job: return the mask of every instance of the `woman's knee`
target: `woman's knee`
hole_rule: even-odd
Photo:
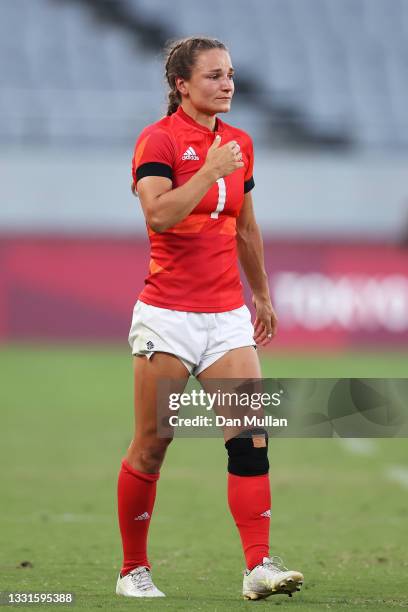
[[[155,468],[160,469],[165,456],[166,451],[172,439],[156,439],[156,440],[145,443],[141,446],[140,453],[140,460],[145,467],[151,469]]]
[[[159,471],[164,459],[168,447],[172,440],[172,438],[160,438],[145,436],[140,438],[136,437],[129,448],[128,454],[131,464],[140,471],[148,473],[154,473]]]

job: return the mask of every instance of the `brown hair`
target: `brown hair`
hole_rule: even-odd
[[[180,77],[186,80],[190,79],[192,70],[195,64],[198,54],[203,51],[214,49],[222,49],[227,51],[227,47],[223,43],[216,39],[205,37],[190,37],[171,42],[166,48],[165,69],[165,75],[169,86],[167,116],[176,112],[181,102],[181,95],[176,86],[176,78]]]

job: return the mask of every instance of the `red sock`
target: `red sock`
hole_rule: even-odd
[[[239,531],[248,570],[262,563],[263,557],[269,557],[269,534],[271,499],[269,475],[265,474],[256,476],[239,476],[228,473],[228,501],[231,513]]]
[[[119,524],[121,533],[124,559],[121,573],[122,577],[140,565],[150,567],[147,556],[147,536],[156,495],[156,483],[159,477],[160,473],[149,474],[140,472],[132,468],[125,458],[122,463],[118,481],[118,508]]]

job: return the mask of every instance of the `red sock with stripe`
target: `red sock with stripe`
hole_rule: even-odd
[[[270,517],[271,499],[269,473],[255,476],[240,476],[228,473],[228,502],[231,513],[238,528],[246,561],[247,568],[252,569],[257,565],[262,563],[263,557],[269,557],[269,539]]]
[[[121,575],[123,576],[139,566],[150,567],[147,556],[147,542],[148,532],[156,495],[156,486],[160,473],[151,474],[143,473],[136,470],[124,459],[121,465],[118,482],[118,511],[119,523],[122,540],[124,560]]]

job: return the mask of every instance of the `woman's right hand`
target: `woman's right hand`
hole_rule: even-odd
[[[208,150],[205,163],[203,169],[213,172],[216,179],[229,175],[237,169],[244,166],[242,159],[242,155],[239,144],[234,140],[229,142],[222,146],[220,146],[221,140],[221,136],[217,135],[214,140],[214,141]]]

